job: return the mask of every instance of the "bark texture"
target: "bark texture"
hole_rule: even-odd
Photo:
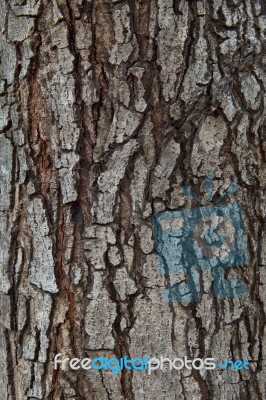
[[[0,361],[1,369],[0,398],[4,400],[48,399],[143,400],[216,400],[265,400],[265,292],[266,278],[265,195],[266,171],[265,167],[266,7],[264,0],[42,0],[0,0],[1,52],[0,75],[0,177],[1,181],[0,222],[1,229],[0,274],[1,308]],[[166,303],[162,292],[170,277],[160,275],[155,252],[151,218],[154,212],[195,207],[196,203],[180,193],[184,184],[191,186],[198,195],[205,193],[204,174],[211,171],[216,177],[214,188],[217,196],[234,180],[241,189],[231,197],[243,207],[250,260],[248,266],[229,269],[228,276],[241,278],[249,287],[248,297],[220,300],[212,296],[210,271],[202,271],[200,283],[200,301],[196,303]],[[248,359],[252,366],[250,371],[157,371],[149,376],[139,371],[124,371],[114,376],[108,371],[57,371],[53,369],[53,359],[56,352],[68,357],[129,356],[155,355]]]

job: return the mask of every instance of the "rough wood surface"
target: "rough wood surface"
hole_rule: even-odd
[[[266,346],[265,325],[266,248],[265,229],[266,138],[265,133],[266,52],[266,8],[264,0],[24,0],[0,0],[0,193],[0,286],[1,308],[0,357],[0,400],[52,399],[139,400],[246,400],[265,400],[265,350]],[[202,273],[200,284],[200,302],[190,304],[168,303],[163,300],[165,277],[159,274],[155,252],[151,219],[153,212],[196,206],[180,192],[183,185],[190,185],[197,194],[204,195],[204,176],[209,171],[215,175],[215,193],[219,194],[234,180],[241,189],[231,197],[243,207],[250,259],[247,267],[232,268],[228,275],[240,277],[248,285],[249,295],[243,298],[218,300],[211,295],[209,270]],[[152,375],[124,370],[114,377],[109,371],[61,371],[53,369],[53,359],[56,352],[71,357],[105,355],[109,357],[155,355],[247,359],[253,366],[250,371],[157,371]]]

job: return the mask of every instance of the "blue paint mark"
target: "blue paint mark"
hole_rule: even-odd
[[[158,261],[159,270],[162,275],[172,275],[185,274],[186,282],[177,283],[165,289],[165,300],[175,302],[197,302],[199,290],[199,275],[201,270],[211,270],[213,279],[213,296],[219,298],[229,298],[246,296],[248,292],[246,285],[240,280],[227,279],[224,275],[225,268],[247,265],[248,261],[247,240],[242,215],[241,207],[237,202],[224,205],[213,205],[202,207],[156,213],[153,217],[153,222],[155,245]],[[212,198],[210,191],[212,186],[209,175],[206,180],[208,199]],[[237,185],[233,184],[228,192],[234,191]],[[192,192],[188,191],[193,198],[195,197]],[[227,191],[222,197],[226,196]]]

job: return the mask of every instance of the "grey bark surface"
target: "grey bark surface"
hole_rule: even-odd
[[[265,200],[266,166],[265,105],[266,73],[266,6],[264,0],[204,0],[200,1],[172,0],[0,0],[0,178],[1,182],[0,221],[0,286],[1,308],[0,357],[0,400],[50,399],[141,400],[209,400],[265,400],[265,291],[266,279]],[[195,207],[196,203],[182,194],[181,187],[188,184],[199,195],[205,194],[204,175],[210,171],[216,176],[214,188],[217,196],[232,182],[237,182],[241,189],[231,197],[242,205],[250,259],[248,266],[229,269],[228,276],[241,278],[249,287],[248,297],[221,300],[212,296],[210,270],[201,273],[199,303],[165,303],[163,293],[168,278],[159,274],[151,220],[153,212]],[[114,376],[108,371],[54,371],[53,358],[58,352],[67,357],[128,356],[208,357],[246,359],[251,363],[251,371],[157,371],[150,375],[125,370]]]

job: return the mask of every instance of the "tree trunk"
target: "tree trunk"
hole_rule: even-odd
[[[57,399],[214,400],[263,400],[265,393],[265,243],[265,166],[266,10],[264,0],[134,0],[0,0],[1,50],[0,78],[1,250],[1,313],[0,360],[1,366],[0,399]],[[239,190],[224,198],[221,204],[238,203],[242,209],[249,259],[246,265],[234,265],[224,272],[228,279],[240,279],[249,291],[243,296],[215,296],[211,270],[203,268],[199,273],[198,301],[165,300],[165,289],[176,282],[186,282],[188,276],[161,271],[156,250],[154,217],[199,208],[199,203],[181,190],[184,185],[205,198],[205,176],[208,172],[213,174],[213,196],[218,199],[233,181],[239,185]],[[125,369],[114,375],[108,370],[54,369],[54,358],[59,352],[62,358],[109,357],[178,357],[199,358],[214,357],[216,361],[249,360],[250,369],[179,370],[151,372]]]

